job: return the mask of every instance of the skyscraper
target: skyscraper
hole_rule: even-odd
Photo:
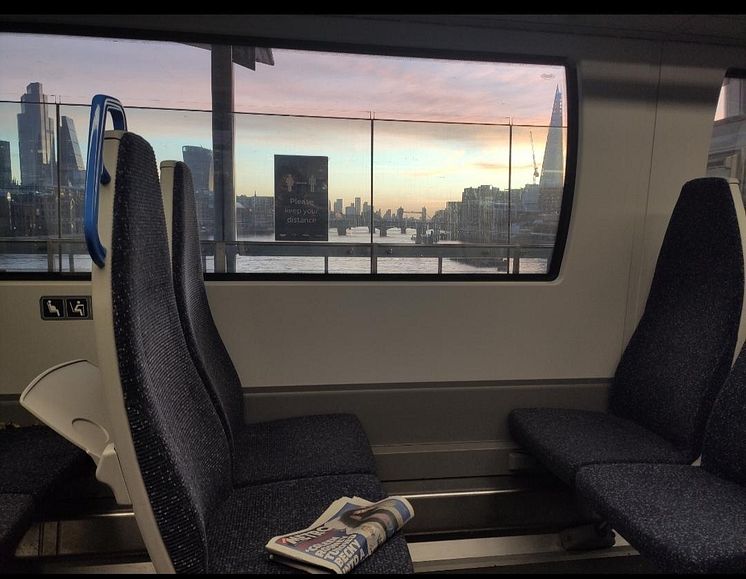
[[[562,125],[562,94],[557,86],[555,94],[551,117],[549,125],[539,186],[541,208],[543,212],[558,214],[560,209],[564,184],[564,137]]]
[[[60,184],[63,187],[80,188],[85,188],[85,171],[79,143],[74,123],[72,118],[66,116],[62,116],[59,136],[60,144]]]
[[[200,146],[182,146],[182,154],[184,163],[189,167],[192,177],[197,217],[200,228],[202,238],[212,238],[215,231],[215,209],[213,189],[213,158],[211,150]],[[241,214],[242,210],[237,207],[237,214]]]
[[[471,187],[463,189],[458,218],[459,228],[459,239],[472,243],[502,243],[507,241],[508,217],[507,191],[502,191],[498,188],[490,185],[481,185],[477,187]],[[423,208],[423,218],[426,218],[425,209]],[[476,261],[474,265],[480,265]]]
[[[12,182],[12,174],[10,150],[10,141],[0,141],[0,188],[7,188],[11,186]]]
[[[355,212],[357,216],[361,215],[362,207],[361,202],[361,198],[359,197],[355,197],[354,206],[355,204]]]
[[[554,188],[563,186],[564,176],[563,149],[562,108],[562,96],[558,86],[557,87],[554,100],[545,149],[540,180],[540,188]]]
[[[723,85],[725,95],[725,109],[724,114],[725,118],[746,114],[746,83],[743,78],[739,78],[725,77]]]
[[[207,192],[213,190],[213,167],[212,150],[197,146],[183,146],[182,149],[183,160],[189,167],[192,175],[193,185],[195,192]]]
[[[25,94],[21,96],[21,112],[17,116],[19,143],[19,153],[21,173],[21,184],[25,187],[31,187],[44,188],[53,186],[56,169],[55,158],[54,121],[48,115],[47,97],[43,92],[41,83],[30,83],[27,87]]]
[[[344,208],[343,199],[336,199],[334,205],[334,213],[337,214],[343,215],[344,213]]]
[[[746,189],[744,185],[746,181],[746,79],[740,78],[726,77],[723,83],[724,117],[714,121],[712,136],[708,158],[707,175],[740,179],[742,196],[746,195]]]

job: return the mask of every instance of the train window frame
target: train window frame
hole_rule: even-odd
[[[706,175],[715,177],[734,178],[738,179],[742,196],[746,204],[746,158],[734,149],[717,150],[716,142],[719,138],[727,141],[727,131],[721,131],[721,135],[717,135],[719,127],[726,127],[731,123],[722,122],[730,119],[746,118],[746,107],[744,103],[746,99],[746,68],[734,68],[727,69],[723,77],[718,102],[713,120],[712,131],[708,150]],[[722,118],[717,118],[722,106],[725,110],[727,106],[726,101],[721,101],[724,95],[727,79],[741,80],[740,109],[744,110],[744,114],[739,114],[726,116],[724,109]],[[737,141],[730,144],[737,145]],[[746,122],[742,119],[740,123]]]
[[[565,75],[564,102],[566,109],[566,146],[563,188],[554,243],[545,273],[517,273],[513,271],[482,273],[381,273],[373,268],[367,273],[318,273],[220,272],[208,271],[204,273],[205,281],[222,281],[251,282],[255,281],[324,282],[455,282],[553,282],[559,277],[565,254],[575,190],[578,156],[579,104],[577,70],[569,58],[553,56],[532,56],[437,49],[407,48],[259,38],[214,38],[203,36],[190,38],[188,42],[205,42],[235,46],[248,45],[259,47],[334,53],[446,60],[465,62],[486,62],[512,64],[537,64],[563,67]],[[71,36],[92,36],[98,38],[117,38],[175,42],[185,42],[183,35],[165,34],[144,34],[140,31],[118,31],[114,34],[99,35],[86,28],[57,30],[53,27],[44,31],[22,30],[4,30],[0,26],[0,32],[10,31]],[[51,281],[70,280],[91,280],[90,272],[50,271],[1,271],[0,280],[47,280]],[[370,242],[370,256],[375,253],[376,242]],[[62,264],[62,252],[58,257]]]

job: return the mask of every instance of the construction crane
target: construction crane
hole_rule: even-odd
[[[534,168],[533,179],[533,184],[536,185],[536,180],[539,175],[538,166],[536,162],[534,144],[532,133],[533,132],[529,131],[531,144],[533,163]]]

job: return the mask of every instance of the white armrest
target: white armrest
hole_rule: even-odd
[[[37,418],[68,440],[85,451],[97,464],[96,477],[111,487],[119,504],[130,504],[129,497],[110,435],[110,422],[106,407],[99,368],[87,361],[81,359],[66,362],[48,369],[34,379],[20,396],[20,404]]]

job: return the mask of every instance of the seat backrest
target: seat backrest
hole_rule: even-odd
[[[172,205],[171,238],[172,260],[175,294],[184,335],[191,356],[202,380],[206,386],[220,417],[231,444],[234,436],[244,422],[243,403],[241,383],[230,356],[221,338],[212,316],[203,279],[199,233],[191,173],[186,163],[169,161],[161,164],[162,191],[166,206]]]
[[[98,356],[118,457],[140,529],[157,571],[198,572],[207,570],[206,524],[209,513],[214,512],[231,491],[231,465],[229,448],[222,425],[188,353],[175,301],[164,214],[154,152],[146,141],[133,133],[120,133],[105,140],[104,157],[112,182],[101,186],[98,227],[107,251],[104,268],[92,267],[94,318]]]
[[[711,414],[707,423],[702,452],[702,468],[735,482],[746,485],[746,348],[742,349],[726,382],[713,405]]]
[[[743,230],[746,218],[738,189],[722,178],[701,178],[685,183],[666,230],[643,315],[620,361],[611,387],[609,409],[611,413],[634,421],[653,431],[683,450],[689,450],[692,460],[698,456],[706,421],[718,392],[730,371],[738,338],[744,291],[744,271]]]

